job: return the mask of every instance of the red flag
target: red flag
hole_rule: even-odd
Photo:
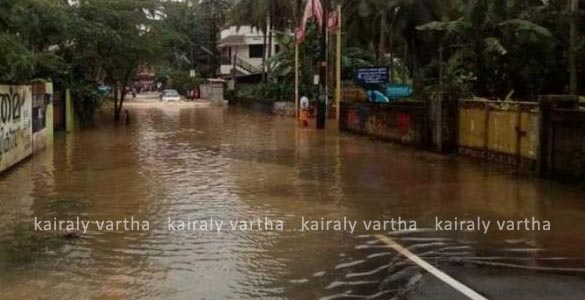
[[[323,9],[320,0],[309,0],[306,5],[303,20],[302,27],[305,28],[307,21],[313,17],[315,17],[319,27],[320,29],[323,25]]]
[[[339,20],[338,16],[337,11],[332,11],[334,12],[329,13],[329,17],[327,23],[327,27],[328,31],[332,32],[336,30],[339,26]]]
[[[303,42],[305,38],[305,27],[303,26],[296,28],[295,33],[295,40],[297,44],[299,44]]]

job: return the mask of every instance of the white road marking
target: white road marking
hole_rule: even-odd
[[[376,237],[398,252],[406,257],[416,264],[461,293],[473,300],[489,300],[483,296],[465,285],[456,280],[430,264],[407,249],[403,247],[397,243],[391,238],[385,235],[378,234]]]

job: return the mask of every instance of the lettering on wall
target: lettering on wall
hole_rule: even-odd
[[[26,86],[6,86],[0,85],[0,171],[7,169],[21,160],[32,154],[32,130],[31,115],[32,97],[30,87]]]

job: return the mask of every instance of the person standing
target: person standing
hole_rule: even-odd
[[[308,116],[310,108],[310,105],[308,97],[304,96],[300,98],[300,109],[301,107],[300,118],[301,124],[306,127],[308,126]]]

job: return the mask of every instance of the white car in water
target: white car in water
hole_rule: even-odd
[[[165,90],[164,90],[161,95],[161,99],[163,102],[180,101],[181,99],[181,97],[177,90],[169,89]]]

